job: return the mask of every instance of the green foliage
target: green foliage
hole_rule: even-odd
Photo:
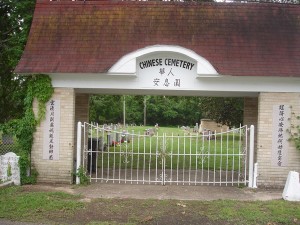
[[[300,120],[300,116],[296,116],[296,115],[293,111],[292,113],[291,122],[291,126],[289,130],[286,131],[289,132],[290,136],[289,141],[293,141],[295,144],[296,149],[300,150]]]
[[[51,83],[51,79],[45,75],[34,75],[29,81],[26,95],[25,100],[25,113],[21,119],[17,119],[11,120],[1,126],[0,128],[4,133],[11,134],[15,135],[18,141],[18,146],[20,150],[19,154],[20,154],[19,164],[20,166],[21,184],[33,183],[37,182],[36,181],[37,173],[32,171],[30,176],[28,178],[27,174],[31,167],[30,162],[30,155],[31,149],[33,142],[33,135],[35,131],[37,126],[45,116],[46,103],[50,100],[53,90]],[[38,102],[38,109],[37,118],[35,118],[32,105],[35,98]]]
[[[13,1],[9,0],[0,0],[0,25],[1,29],[0,42],[0,122],[1,125],[0,129],[5,133],[13,134],[18,139],[18,143],[20,150],[21,148],[20,155],[21,183],[26,183],[27,175],[27,170],[29,167],[30,152],[33,139],[33,133],[35,130],[36,124],[40,121],[44,114],[42,104],[40,107],[40,113],[36,122],[32,109],[32,102],[34,97],[37,97],[39,102],[45,101],[38,95],[48,96],[42,92],[35,86],[39,86],[41,80],[49,79],[50,78],[32,79],[30,76],[24,77],[18,75],[13,72],[21,56],[26,42],[30,27],[35,4],[34,0]],[[38,91],[38,93],[31,94],[30,91]]]
[[[90,99],[90,120],[94,122],[105,123],[113,123],[122,122],[122,111],[123,107],[122,102],[122,96],[116,95],[92,95]]]
[[[89,180],[88,175],[87,177],[85,169],[81,166],[77,169],[77,172],[75,174],[76,177],[79,177],[80,181],[80,185],[88,185],[90,183]]]
[[[144,124],[144,114],[146,111],[146,124],[150,125],[154,125],[157,123],[162,126],[193,125],[199,121],[201,114],[198,105],[199,101],[199,97],[171,96],[129,96],[125,95],[126,115],[126,123],[129,124],[138,124],[136,125]],[[90,121],[97,122],[101,124],[108,123],[119,123],[123,124],[123,96],[113,95],[93,95],[90,100]]]
[[[180,126],[184,125],[192,126],[196,124],[194,123],[198,123],[201,117],[202,111],[199,107],[199,103],[200,99],[199,97],[172,96],[152,96],[147,102],[147,120],[147,124],[152,125],[157,123],[161,126]]]
[[[0,105],[0,124],[12,119],[18,118],[22,115],[24,108],[23,100],[25,96],[28,78],[19,76],[13,73],[14,69],[20,58],[25,45],[31,22],[35,1],[33,0],[14,1],[8,0],[0,0],[0,25],[1,29],[0,36]]]
[[[205,97],[168,96],[126,96],[126,124],[144,124],[145,120],[147,125],[154,125],[157,123],[161,126],[176,126],[180,125],[191,126],[199,122],[201,118],[215,119],[216,121],[220,123],[238,127],[243,121],[243,98],[227,98]],[[90,121],[97,122],[101,124],[108,123],[123,123],[123,96],[115,95],[93,95],[90,100]],[[144,116],[146,117],[144,122]]]
[[[231,127],[233,126],[238,127],[243,123],[243,109],[244,105],[243,102],[243,98],[232,98],[226,97],[228,98],[214,97],[202,97],[199,105],[201,109],[204,113],[204,116],[209,119],[213,119],[217,121],[218,123],[225,124]]]

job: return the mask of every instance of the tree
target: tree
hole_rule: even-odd
[[[13,73],[13,71],[19,60],[23,51],[29,31],[34,7],[35,1],[31,0],[24,0],[20,1],[10,0],[0,0],[0,27],[1,31],[0,38],[0,123],[3,123],[13,118],[16,118],[21,116],[23,112],[23,102],[28,78],[19,76]]]
[[[231,127],[234,126],[238,126],[243,123],[243,98],[231,98],[211,97],[202,97],[200,100],[199,106],[201,110],[206,118],[213,119],[220,123],[225,124]]]
[[[126,95],[126,124],[144,124],[145,119],[144,116],[146,110],[146,117],[147,125],[154,125],[157,123],[163,126],[192,125],[199,121],[201,113],[199,112],[198,103],[199,102],[198,97],[167,96],[138,96]],[[90,104],[90,120],[94,122],[103,123],[115,123],[119,122],[122,123],[123,107],[123,100],[122,96],[114,95],[95,95],[91,97]],[[145,106],[145,98],[146,100],[146,109]]]
[[[123,120],[122,115],[123,105],[123,101],[122,96],[118,95],[92,95],[90,99],[90,121],[97,122],[102,124],[107,123],[118,123],[118,122],[122,123]]]

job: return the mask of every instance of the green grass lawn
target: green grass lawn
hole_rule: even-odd
[[[149,199],[142,200],[136,199],[94,199],[90,202],[84,201],[84,196],[73,195],[60,192],[43,191],[36,189],[33,192],[30,187],[9,187],[7,188],[0,188],[0,224],[2,219],[17,221],[23,221],[47,224],[111,224],[214,224],[268,224],[272,225],[287,224],[300,224],[300,203],[281,200],[263,201],[241,201],[232,200],[198,201],[161,200]]]

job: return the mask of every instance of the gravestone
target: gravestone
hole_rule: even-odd
[[[3,155],[1,155],[0,158],[0,179],[4,182],[9,181],[13,181],[15,185],[20,185],[20,170],[18,162],[19,162],[19,156],[12,152],[10,152]]]

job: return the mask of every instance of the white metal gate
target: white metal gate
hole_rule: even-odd
[[[203,134],[193,133],[180,135],[176,134],[162,134],[147,131],[142,134],[133,131],[113,129],[115,125],[107,126],[100,126],[96,124],[80,123],[79,121],[77,136],[77,170],[81,165],[85,169],[90,181],[101,182],[126,183],[135,184],[152,184],[201,185],[205,184],[222,185],[226,186],[243,185],[253,187],[253,162],[254,130],[253,125],[249,128],[246,126],[218,133],[214,132],[206,132]]]

